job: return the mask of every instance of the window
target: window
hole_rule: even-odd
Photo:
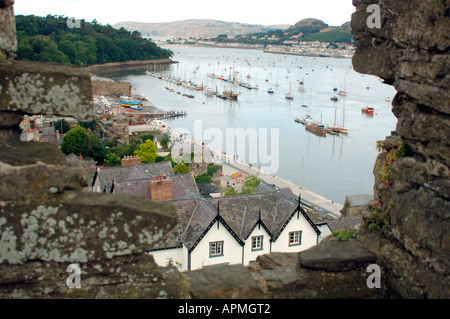
[[[289,246],[300,245],[301,245],[301,236],[302,232],[300,231],[289,232]]]
[[[211,242],[209,248],[210,246],[210,257],[224,256],[223,255],[223,241],[218,241],[220,242]]]
[[[252,251],[261,250],[263,249],[263,236],[254,236],[256,237],[252,237]]]

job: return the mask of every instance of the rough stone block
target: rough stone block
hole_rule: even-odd
[[[305,268],[316,270],[322,270],[330,272],[342,272],[360,268],[365,265],[376,261],[376,256],[367,250],[356,240],[352,240],[345,242],[333,241],[329,239],[325,239],[320,244],[305,251],[300,254],[300,265]]]
[[[197,299],[257,299],[265,297],[261,288],[251,274],[249,269],[241,265],[218,265],[216,266],[210,266],[203,269],[190,272],[186,274],[190,283],[191,294],[193,298]]]
[[[12,62],[1,62],[0,65],[1,74],[0,79],[0,111],[17,111],[29,114],[43,114],[67,116],[72,116],[80,120],[92,120],[95,116],[90,77],[89,73],[81,69],[71,68],[63,65],[37,62],[14,61]]]
[[[0,61],[8,59],[15,57],[15,52],[17,48],[16,34],[15,25],[15,20],[13,6],[14,0],[1,0],[0,3]]]
[[[176,221],[175,207],[170,203],[162,202],[157,203],[141,198],[126,194],[121,195],[74,192],[65,192],[59,196],[55,196],[38,205],[32,204],[3,203],[0,209],[0,231],[2,235],[0,242],[0,263],[15,264],[23,264],[35,260],[64,263],[83,263],[108,260],[120,256],[139,254],[144,254],[152,244],[158,240],[175,225]]]

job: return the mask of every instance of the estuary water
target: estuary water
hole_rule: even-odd
[[[377,156],[376,142],[382,140],[394,130],[397,121],[391,110],[391,103],[387,98],[393,99],[396,92],[393,87],[382,83],[378,77],[359,74],[353,70],[351,59],[300,56],[266,53],[260,50],[211,48],[182,46],[171,46],[176,64],[162,66],[149,65],[148,70],[203,85],[218,91],[231,90],[239,92],[238,101],[226,100],[147,75],[146,69],[115,72],[106,75],[116,80],[131,82],[135,94],[141,94],[162,110],[186,111],[188,116],[165,121],[172,130],[177,129],[194,135],[194,129],[200,130],[204,143],[210,143],[205,133],[209,129],[222,132],[224,146],[231,141],[226,141],[228,129],[242,128],[246,132],[258,132],[258,141],[264,136],[268,141],[267,151],[259,149],[257,158],[251,158],[250,148],[254,142],[247,138],[244,155],[237,147],[224,149],[228,156],[237,155],[242,160],[255,166],[261,165],[262,170],[269,165],[262,155],[269,156],[274,161],[278,160],[274,174],[341,204],[345,202],[345,196],[351,194],[372,194],[374,181],[372,170]],[[306,130],[304,125],[294,122],[295,118],[302,118],[308,115],[326,125],[342,125],[349,130],[348,134],[318,136]],[[208,76],[211,74],[227,77],[232,76],[253,86],[257,85],[259,89],[250,89]],[[360,111],[365,106],[373,107],[376,113],[370,116]],[[347,96],[338,95],[335,89],[347,91]],[[293,100],[286,99],[285,94],[291,92]],[[302,81],[305,92],[299,91]],[[335,96],[339,98],[337,102],[330,100]],[[194,95],[193,99],[182,94]],[[274,90],[273,94],[268,93],[269,88]],[[166,88],[173,88],[173,93]]]

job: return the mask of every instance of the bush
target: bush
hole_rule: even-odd
[[[202,174],[201,174],[195,177],[196,184],[197,183],[208,183],[212,182],[212,180],[208,174],[206,173]]]

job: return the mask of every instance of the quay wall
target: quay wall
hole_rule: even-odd
[[[101,64],[98,64],[85,68],[88,72],[93,73],[102,73],[102,72],[118,70],[123,69],[137,69],[147,67],[147,65],[160,64],[166,64],[179,63],[170,59],[158,59],[156,60],[143,60],[131,61],[117,62]]]

